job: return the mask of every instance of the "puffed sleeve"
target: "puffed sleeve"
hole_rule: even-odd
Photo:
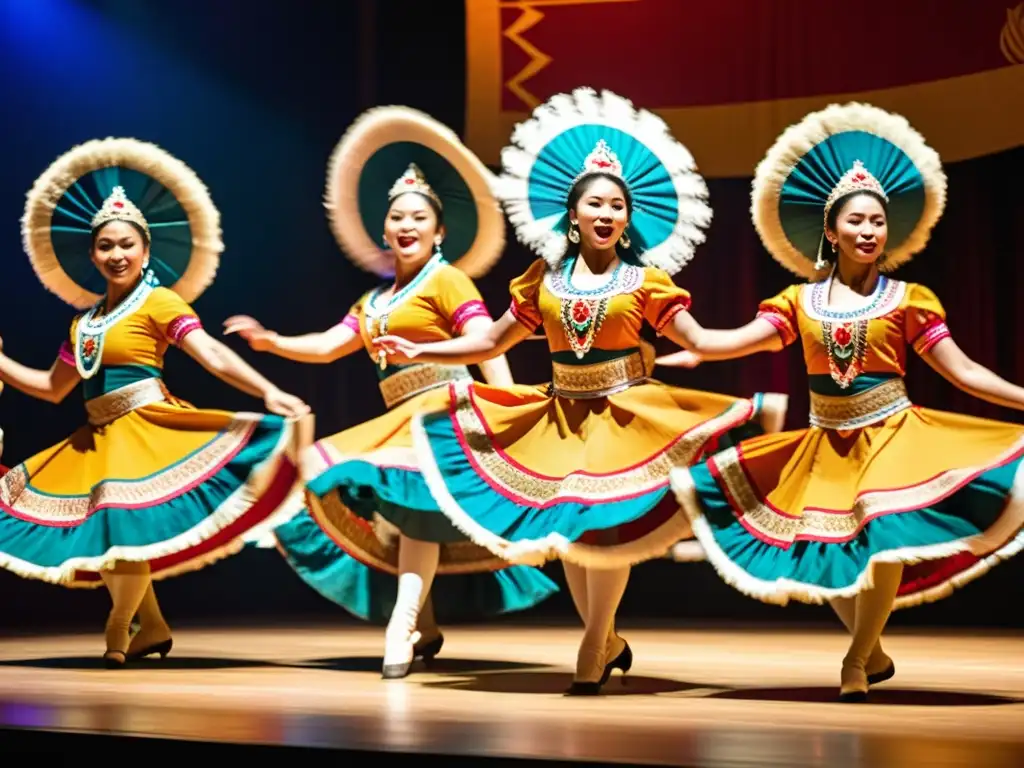
[[[472,279],[456,267],[449,266],[436,278],[438,287],[434,300],[438,313],[448,320],[455,335],[461,334],[466,323],[473,318],[482,317],[490,318],[490,314],[477,288]]]
[[[542,318],[539,307],[538,300],[540,286],[547,269],[546,262],[542,259],[537,259],[526,272],[511,281],[510,286],[511,301],[510,310],[514,317],[531,332],[535,331],[542,323]]]
[[[159,287],[154,290],[152,295],[147,302],[147,307],[157,332],[170,344],[178,346],[189,333],[202,328],[201,321],[191,306],[170,289]]]
[[[360,334],[360,314],[362,309],[362,305],[366,298],[365,293],[352,305],[344,317],[340,320],[338,324],[345,326],[357,334]]]
[[[904,307],[905,331],[905,339],[920,356],[930,351],[939,341],[950,336],[946,321],[945,310],[934,292],[924,286],[916,284],[908,284]]]
[[[78,322],[81,316],[79,315],[74,318],[71,324],[69,332],[69,337],[60,345],[56,359],[72,367],[76,367],[76,363],[74,351],[72,344],[75,334]]]
[[[644,316],[647,322],[659,333],[673,318],[680,311],[688,310],[691,305],[691,298],[689,292],[676,285],[668,274],[662,270],[653,268],[646,268],[642,289],[644,296]]]
[[[790,345],[798,338],[797,311],[800,292],[803,286],[799,285],[791,285],[774,297],[761,302],[758,308],[756,317],[765,320],[773,325],[777,331],[784,347]]]

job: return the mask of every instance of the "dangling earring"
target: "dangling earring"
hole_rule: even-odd
[[[837,243],[835,242],[831,242],[831,249],[833,254],[837,254]]]
[[[567,234],[567,237],[570,242],[577,244],[580,242],[580,233],[577,227],[577,222],[570,222],[570,227]]]
[[[388,249],[389,247],[385,234],[382,234],[382,242],[385,249]]]
[[[621,236],[619,241],[623,248],[629,249],[631,245],[631,241],[627,234],[624,231]]]
[[[443,255],[441,247],[442,240],[435,240],[434,245],[434,255]]]
[[[824,233],[823,233],[819,242],[819,246],[817,252],[817,258],[814,265],[814,270],[823,270],[828,266],[828,262],[824,259],[822,254],[824,243],[826,239]]]

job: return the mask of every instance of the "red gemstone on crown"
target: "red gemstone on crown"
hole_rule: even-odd
[[[121,202],[114,202],[112,206],[119,209],[124,207],[124,204]]]
[[[414,180],[410,178],[406,178],[404,183],[408,185],[410,185],[414,183]]]

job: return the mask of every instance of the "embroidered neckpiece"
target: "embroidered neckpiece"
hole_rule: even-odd
[[[142,306],[159,283],[154,273],[150,269],[128,296],[112,311],[97,318],[96,316],[103,306],[106,300],[105,296],[82,316],[76,326],[75,341],[75,362],[78,373],[84,379],[91,379],[101,367],[105,334],[119,322],[132,315]]]
[[[827,306],[835,272],[824,281],[812,286],[811,301],[812,309],[822,327],[822,338],[829,362],[830,376],[844,390],[862,373],[867,344],[869,321],[891,302],[901,284],[880,275],[875,289],[863,306],[844,311],[832,310]]]
[[[378,305],[378,301],[385,288],[381,287],[373,290],[364,305],[363,311],[367,333],[371,339],[386,335],[388,331],[390,313],[414,294],[434,271],[445,262],[443,254],[439,252],[430,259],[410,282],[400,290],[395,292],[389,297]],[[387,366],[387,360],[385,351],[381,349],[376,357],[381,370],[385,370]]]
[[[578,359],[582,359],[592,347],[607,313],[609,301],[614,296],[634,291],[643,281],[643,270],[620,261],[607,282],[598,288],[585,290],[576,288],[572,283],[572,275],[577,259],[569,259],[560,270],[549,272],[548,289],[560,299],[560,317],[564,332],[571,348]]]

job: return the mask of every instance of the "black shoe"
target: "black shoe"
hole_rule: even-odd
[[[867,676],[868,685],[875,685],[890,679],[895,675],[895,664],[891,662],[887,668],[879,672]]]
[[[624,641],[625,644],[623,650],[612,660],[607,664],[603,673],[600,683],[602,686],[607,683],[614,669],[620,669],[623,675],[629,672],[632,666],[633,660],[633,654],[628,643]]]
[[[127,660],[127,656],[124,652],[113,650],[107,650],[103,656],[103,661],[106,668],[111,669],[119,669],[124,667]]]
[[[436,637],[424,643],[415,645],[413,653],[414,658],[421,658],[425,664],[430,664],[439,653],[444,643],[444,635],[439,633]]]
[[[599,695],[604,681],[600,682],[573,682],[570,686],[564,693],[565,696],[595,696]]]
[[[863,703],[867,702],[868,696],[868,691],[851,691],[844,693],[840,692],[839,701],[842,703]]]
[[[159,654],[161,660],[167,657],[173,645],[173,640],[169,637],[168,639],[148,646],[138,651],[126,655],[126,660],[131,661],[136,661],[151,655]]]

